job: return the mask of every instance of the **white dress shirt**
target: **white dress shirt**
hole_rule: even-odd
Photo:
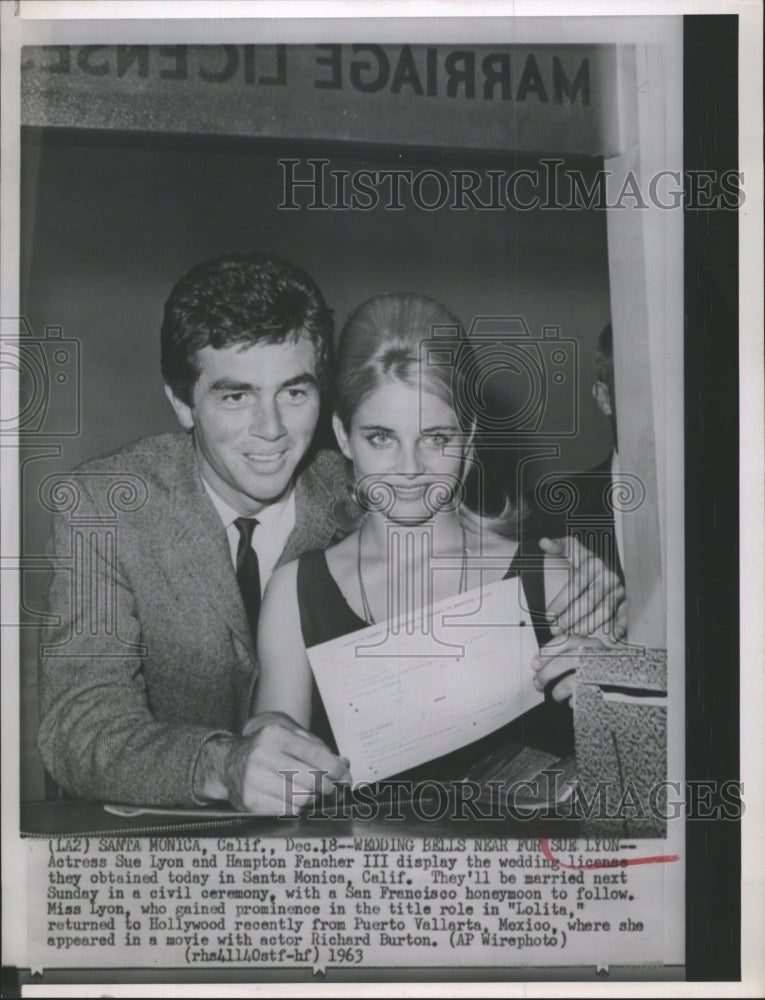
[[[267,505],[255,516],[258,522],[252,536],[252,547],[258,558],[261,589],[262,593],[284,549],[287,540],[295,525],[295,494],[293,488],[286,496],[275,502]],[[236,566],[236,559],[240,538],[239,531],[234,522],[241,514],[224,501],[203,478],[204,485],[226,529],[233,564]]]

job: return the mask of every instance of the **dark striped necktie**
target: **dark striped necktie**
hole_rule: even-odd
[[[236,574],[254,644],[257,640],[257,625],[261,601],[261,591],[259,565],[257,554],[252,547],[252,538],[255,528],[258,524],[257,519],[242,517],[235,519],[234,523],[239,533],[239,540],[236,559]]]

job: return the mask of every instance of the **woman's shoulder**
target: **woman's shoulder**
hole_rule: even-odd
[[[326,557],[331,551],[340,547],[343,543],[339,543],[325,548],[312,549],[302,553],[294,559],[279,565],[273,572],[269,582],[276,579],[279,584],[286,579],[294,580],[306,569],[321,568],[326,562]]]
[[[313,590],[324,585],[329,571],[326,554],[330,551],[319,548],[302,553],[299,557],[278,567],[274,572],[269,583],[269,587],[273,586],[281,591],[288,586],[299,594],[307,590]]]
[[[359,530],[356,528],[342,538],[326,548],[323,553],[330,565],[339,561],[343,561],[352,553],[355,555],[357,549]]]
[[[282,596],[289,590],[294,591],[297,577],[299,558],[278,566],[272,573],[268,581],[266,588],[264,600],[268,598],[274,599],[275,596]]]

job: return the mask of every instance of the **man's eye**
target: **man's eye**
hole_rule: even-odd
[[[233,392],[224,394],[222,398],[224,405],[229,408],[238,408],[244,405],[248,395],[244,392]]]
[[[283,391],[283,395],[289,403],[303,403],[308,397],[308,391],[304,388],[291,387]]]

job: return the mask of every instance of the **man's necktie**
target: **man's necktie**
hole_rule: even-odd
[[[251,544],[254,530],[258,523],[257,519],[240,517],[233,521],[240,535],[236,559],[236,573],[254,644],[257,640],[257,624],[261,601],[261,593],[258,557]]]

